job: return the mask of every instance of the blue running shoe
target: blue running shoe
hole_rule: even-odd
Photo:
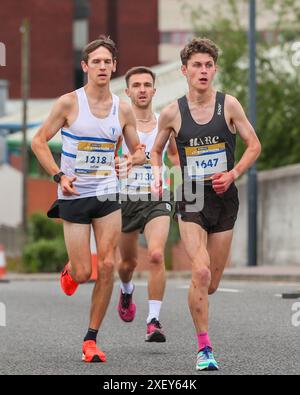
[[[218,371],[219,369],[218,365],[214,357],[213,350],[209,347],[205,347],[205,348],[199,351],[197,357],[197,361],[196,370],[199,371]]]

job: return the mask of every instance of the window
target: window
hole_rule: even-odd
[[[183,31],[173,31],[169,32],[161,32],[160,37],[160,43],[163,44],[167,44],[179,46],[183,46],[194,37],[194,36],[193,32]]]
[[[80,51],[87,45],[88,41],[89,34],[88,29],[88,20],[84,19],[78,19],[80,20],[75,20],[73,23],[73,46],[74,50],[79,51]]]

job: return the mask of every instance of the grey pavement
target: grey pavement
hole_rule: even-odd
[[[7,284],[0,284],[0,302],[6,306],[7,318],[6,327],[0,327],[0,374],[46,374],[132,375],[202,375],[195,371],[196,353],[196,341],[194,331],[187,304],[188,280],[182,279],[173,279],[168,282],[161,318],[167,337],[167,343],[163,344],[144,343],[144,339],[146,327],[145,322],[147,311],[147,282],[139,279],[136,283],[135,299],[139,308],[136,319],[132,324],[126,324],[120,321],[116,309],[118,297],[118,288],[116,284],[107,316],[98,339],[101,347],[106,353],[108,362],[104,364],[85,365],[81,360],[81,344],[88,325],[88,313],[92,284],[80,286],[77,293],[71,299],[63,295],[56,281],[13,281]],[[221,370],[218,374],[243,375],[299,374],[300,370],[300,326],[299,302],[280,298],[280,293],[294,290],[298,284],[277,283],[233,282],[224,281],[218,293],[211,298],[210,333]]]
[[[300,288],[300,266],[297,267],[293,266],[258,266],[256,267],[230,267],[226,269],[222,279],[232,281],[254,281],[273,282],[275,281],[299,283]],[[10,281],[59,281],[59,274],[50,274],[44,273],[32,274],[8,273],[5,278]],[[189,279],[191,275],[191,271],[168,271],[167,275],[169,279]],[[135,274],[135,278],[140,279],[146,279],[148,274],[145,272],[140,272]],[[117,273],[116,278],[117,280]]]

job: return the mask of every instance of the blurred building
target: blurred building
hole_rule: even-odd
[[[93,40],[103,33],[108,34],[113,38],[119,49],[117,76],[123,75],[130,67],[140,64],[150,66],[179,60],[179,52],[189,39],[194,36],[194,25],[191,16],[194,9],[204,16],[197,19],[201,35],[209,33],[200,27],[203,20],[206,24],[214,20],[216,15],[232,15],[227,2],[195,0],[53,0],[1,0],[0,15],[0,41],[6,45],[7,53],[7,67],[0,67],[0,79],[9,80],[9,98],[19,98],[21,78],[20,56],[21,48],[20,25],[24,17],[30,18],[31,27],[31,98],[55,98],[82,85],[84,81],[80,63],[81,50],[89,41]],[[279,32],[273,27],[279,11],[273,10],[263,10],[262,0],[257,0],[257,29],[268,42],[275,42]],[[246,30],[248,26],[248,1],[237,1],[239,22]]]
[[[149,67],[158,64],[158,46],[159,42],[158,21],[158,0],[149,0],[145,1],[135,0],[50,0],[1,0],[0,15],[0,41],[6,45],[7,53],[6,67],[0,67],[0,79],[9,80],[9,98],[20,98],[21,72],[21,41],[20,28],[23,18],[29,18],[31,26],[31,51],[30,74],[31,85],[30,92],[31,98],[52,98],[73,90],[83,84],[83,76],[80,65],[80,52],[87,43],[95,39],[101,34],[109,34],[116,43],[119,49],[119,65],[117,75],[122,75],[129,67],[142,63]]]
[[[195,25],[192,21],[192,15],[195,10],[200,16],[196,23],[201,35],[205,35],[210,34],[205,29],[209,22],[213,23],[216,16],[232,17],[233,12],[229,5],[229,1],[212,0],[208,1],[198,0],[159,0],[159,30],[160,34],[159,57],[159,61],[162,63],[174,60],[178,60],[180,51],[184,46],[194,35],[194,29]],[[257,8],[257,30],[262,38],[269,43],[276,45],[281,33],[275,25],[281,12],[280,7],[274,7],[268,10],[263,5],[263,0],[256,0]],[[248,17],[249,13],[248,6],[248,0],[237,1],[238,22],[246,31],[248,28]],[[297,4],[300,4],[300,0],[297,0]],[[296,28],[299,33],[299,26]],[[291,29],[293,27],[287,26]]]

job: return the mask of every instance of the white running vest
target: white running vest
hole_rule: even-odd
[[[119,119],[119,98],[112,94],[113,102],[111,111],[108,117],[101,119],[94,116],[91,112],[85,90],[85,88],[76,90],[79,110],[77,118],[70,128],[62,128],[61,132],[63,144],[61,159],[61,170],[69,177],[77,177],[74,185],[80,196],[63,196],[60,185],[58,186],[58,198],[64,200],[70,200],[114,194],[119,192],[119,184],[115,169],[115,151],[118,140],[122,134],[122,130]]]
[[[145,132],[137,131],[140,141],[140,143],[146,146],[145,152],[147,160],[146,164],[139,166],[134,166],[129,174],[127,179],[120,180],[121,195],[151,194],[151,185],[154,180],[154,176],[152,172],[151,161],[151,151],[154,145],[158,132],[158,126],[159,114],[155,114],[156,119],[157,123],[156,127],[150,132]],[[122,154],[126,155],[130,152],[123,138],[122,149]],[[166,168],[164,161],[165,156],[167,151],[167,145],[163,153],[163,175],[165,174]],[[164,189],[168,189],[167,188],[165,177],[163,177],[163,185]]]

